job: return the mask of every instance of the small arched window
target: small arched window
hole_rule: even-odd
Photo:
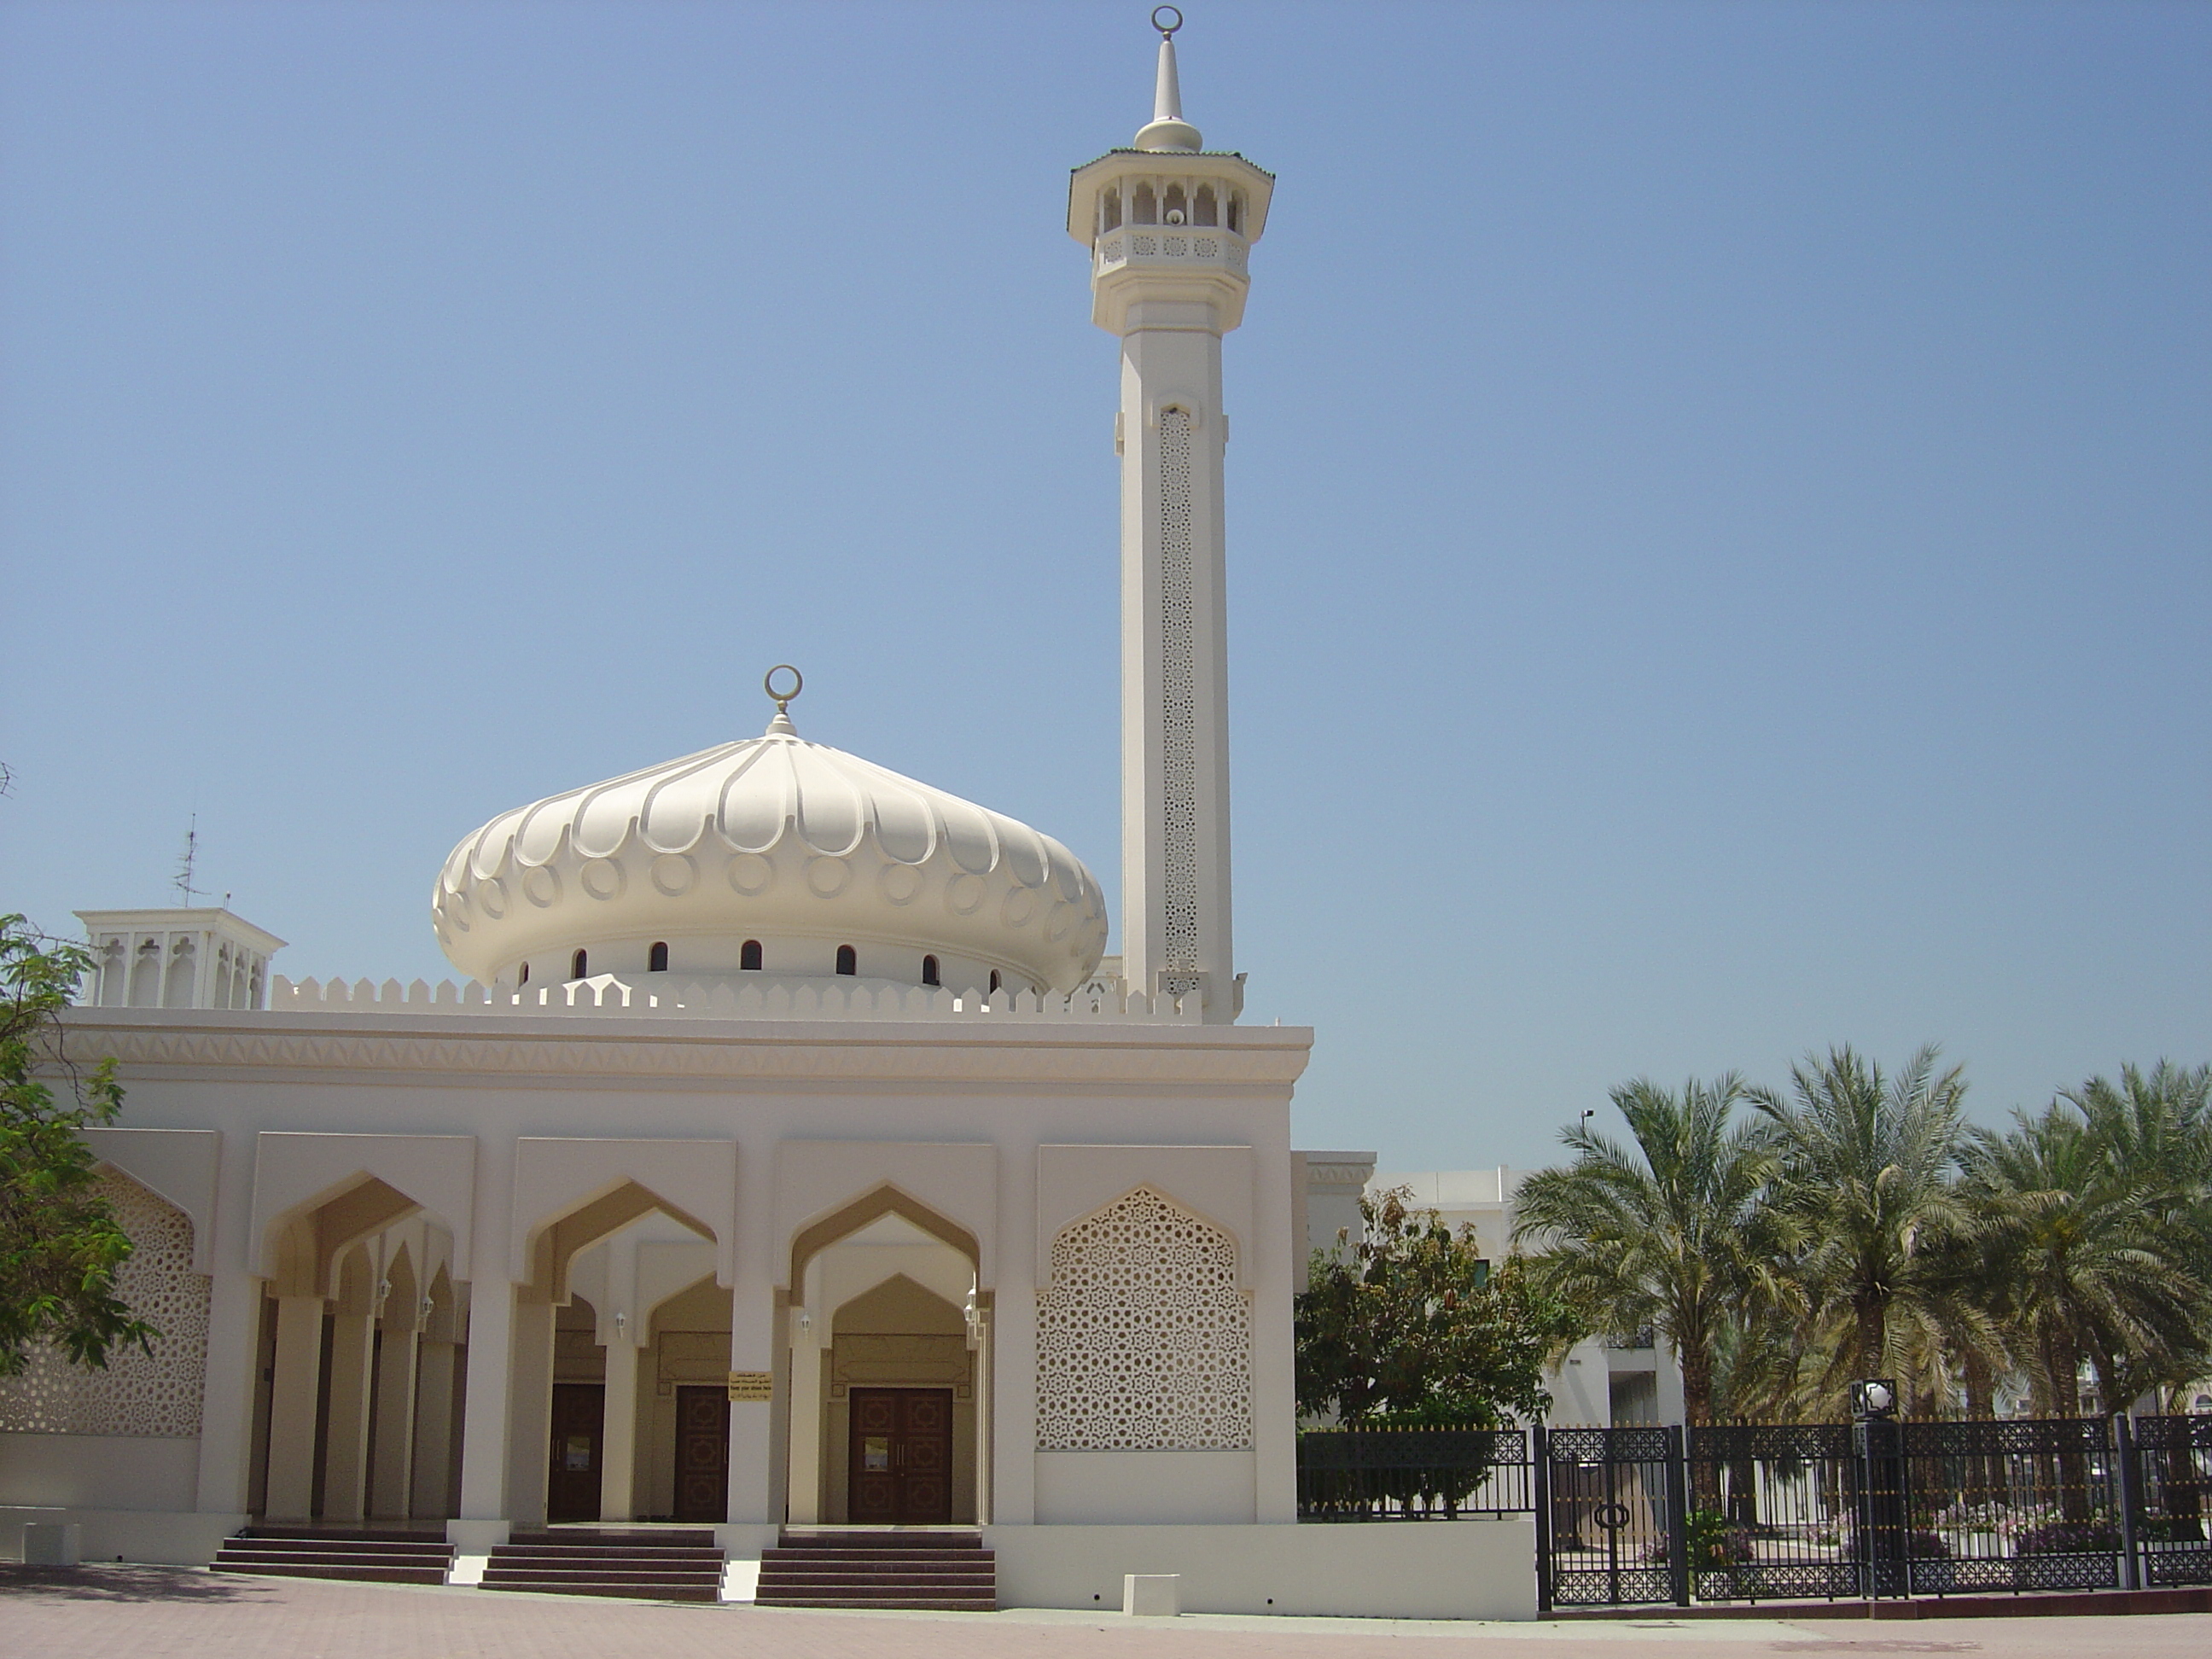
[[[1102,231],[1111,231],[1119,228],[1121,222],[1121,202],[1119,189],[1111,189],[1103,193],[1102,200]]]
[[[1233,192],[1230,195],[1227,218],[1228,229],[1241,234],[1244,228],[1244,199],[1242,192]]]
[[[857,954],[854,948],[848,945],[838,946],[836,962],[836,972],[840,975],[852,976],[857,975]]]
[[[588,976],[588,963],[586,951],[580,948],[574,952],[572,958],[572,969],[570,976],[572,980],[580,980]]]
[[[1001,975],[999,970],[994,969],[989,975],[988,987],[989,993],[994,994],[1001,988]]]
[[[937,987],[941,984],[939,958],[933,954],[923,956],[921,966],[921,983],[926,986]]]
[[[529,983],[531,971],[529,963],[526,962],[520,964],[517,986],[526,986]]]
[[[1139,184],[1133,195],[1131,219],[1133,223],[1149,224],[1157,222],[1156,197],[1152,187],[1149,183]]]
[[[1217,197],[1211,185],[1202,185],[1198,188],[1194,199],[1193,222],[1197,225],[1212,227],[1218,224]]]
[[[665,942],[655,942],[649,946],[647,970],[651,972],[665,972],[668,970],[669,962],[669,945]]]
[[[1167,189],[1164,198],[1164,221],[1170,225],[1179,225],[1187,222],[1185,191],[1180,185],[1171,185]]]
[[[759,971],[763,966],[763,949],[760,942],[757,940],[746,940],[741,947],[740,969],[745,971]]]

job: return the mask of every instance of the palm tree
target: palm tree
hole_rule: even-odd
[[[2212,1066],[2180,1067],[2162,1060],[2148,1073],[2124,1066],[2118,1086],[2100,1076],[2060,1097],[2081,1115],[2100,1166],[2095,1188],[2140,1231],[2140,1247],[2160,1264],[2160,1289],[2136,1305],[2143,1322],[2132,1340],[2093,1342],[2089,1353],[2106,1410],[2125,1410],[2147,1392],[2179,1388],[2212,1366]]]
[[[2016,1113],[2014,1127],[2004,1134],[1977,1129],[1965,1158],[1967,1190],[1981,1212],[1987,1257],[2011,1292],[1996,1309],[2030,1363],[2040,1407],[2053,1415],[2080,1415],[2079,1374],[2085,1359],[2094,1368],[2104,1410],[2123,1409],[2142,1390],[2138,1381],[2167,1366],[2169,1355],[2189,1349],[2203,1292],[2188,1270],[2160,1183],[2109,1159],[2092,1121],[2068,1103],[2056,1102],[2039,1115]]]
[[[1953,1177],[1963,1139],[1964,1075],[1957,1066],[1936,1074],[1937,1049],[1923,1047],[1893,1079],[1845,1046],[1793,1066],[1790,1096],[1754,1088],[1747,1097],[1773,1125],[1781,1166],[1778,1206],[1801,1246],[1790,1267],[1813,1322],[1812,1340],[1829,1352],[1816,1388],[1826,1404],[1838,1404],[1852,1377],[1894,1376],[1922,1411],[1948,1391],[1954,1358],[1963,1349],[1996,1356],[2003,1352],[1994,1323],[1970,1294],[1960,1249],[1978,1223]]]
[[[1626,1146],[1582,1124],[1562,1134],[1577,1161],[1530,1176],[1515,1195],[1514,1243],[1538,1245],[1531,1261],[1542,1278],[1597,1327],[1618,1337],[1649,1328],[1671,1346],[1682,1369],[1686,1417],[1693,1424],[1714,1420],[1716,1366],[1732,1326],[1746,1310],[1787,1303],[1790,1290],[1774,1267],[1787,1254],[1766,1200],[1776,1165],[1768,1140],[1757,1126],[1731,1121],[1745,1085],[1731,1073],[1706,1085],[1692,1078],[1678,1095],[1642,1079],[1610,1091],[1634,1139]]]

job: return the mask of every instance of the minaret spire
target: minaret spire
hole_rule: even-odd
[[[1222,337],[1243,320],[1249,251],[1264,227],[1273,179],[1240,155],[1202,153],[1199,131],[1182,119],[1173,35],[1183,20],[1171,5],[1153,14],[1161,38],[1155,117],[1134,143],[1078,169],[1072,179],[1068,230],[1092,251],[1093,320],[1121,339],[1121,397],[1115,432],[1121,471],[1122,946],[1129,989],[1196,1002],[1206,1024],[1232,1023],[1243,1000],[1231,951],[1223,450]]]
[[[1177,61],[1172,37],[1183,23],[1182,14],[1174,6],[1164,5],[1155,9],[1151,21],[1161,35],[1158,64],[1154,118],[1135,137],[1136,149],[1149,151],[1198,151],[1202,146],[1199,131],[1182,119]],[[1163,23],[1163,14],[1173,21]]]

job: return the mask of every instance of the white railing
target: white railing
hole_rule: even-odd
[[[454,1016],[611,1012],[705,1018],[1070,1021],[1194,1024],[1201,1023],[1198,998],[1144,997],[1093,987],[1071,994],[1006,991],[957,993],[935,988],[776,982],[737,987],[720,980],[639,983],[609,975],[522,988],[441,981],[434,987],[419,978],[410,982],[305,979],[296,982],[277,975],[270,983],[269,1011],[365,1010]]]

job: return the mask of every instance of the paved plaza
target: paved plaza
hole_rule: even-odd
[[[0,1566],[0,1656],[217,1656],[222,1659],[1009,1659],[1042,1654],[1105,1659],[1565,1659],[1569,1654],[1980,1654],[2039,1659],[2197,1659],[2212,1651],[2212,1614],[1959,1620],[1876,1624],[1843,1620],[1674,1621],[1662,1616],[1621,1621],[1514,1625],[1189,1616],[1172,1620],[1132,1620],[1112,1615],[1017,1610],[992,1615],[861,1614],[497,1595],[475,1590],[232,1577],[181,1569],[114,1566],[64,1571]]]

